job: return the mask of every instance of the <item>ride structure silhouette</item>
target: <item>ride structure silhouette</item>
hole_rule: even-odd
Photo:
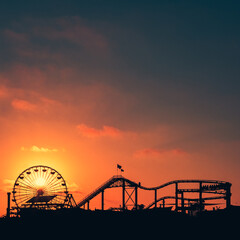
[[[120,207],[116,208],[109,208],[113,211],[123,212],[128,210],[133,212],[153,209],[170,210],[179,213],[185,213],[192,215],[197,212],[205,211],[205,207],[210,205],[215,207],[219,204],[215,201],[222,199],[225,203],[225,209],[229,209],[231,205],[231,183],[225,181],[213,180],[197,180],[195,179],[175,180],[153,187],[147,187],[138,182],[133,181],[121,175],[115,175],[102,184],[97,188],[82,199],[77,204],[74,199],[73,195],[69,193],[66,182],[60,173],[48,166],[37,165],[24,170],[17,178],[13,187],[13,207],[10,207],[10,193],[8,193],[8,205],[6,217],[19,216],[28,209],[28,211],[32,209],[54,211],[61,209],[81,209],[90,210],[90,202],[100,194],[101,207],[99,210],[104,211],[109,209],[105,209],[105,194],[106,189],[121,188]],[[139,202],[139,190],[153,192],[153,200],[145,205]],[[167,188],[168,186],[172,186],[174,189],[174,195],[160,195],[160,190]],[[167,203],[171,199],[171,204]]]

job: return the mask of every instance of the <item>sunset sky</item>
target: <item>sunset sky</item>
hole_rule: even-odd
[[[79,200],[116,173],[116,165],[121,164],[125,170],[124,176],[146,186],[156,186],[168,181],[178,179],[213,179],[229,181],[233,184],[232,189],[232,203],[240,205],[240,105],[240,3],[236,1],[116,1],[76,1],[72,0],[32,1],[11,1],[0,2],[0,192],[0,215],[5,214],[6,202],[6,192],[11,191],[14,181],[23,170],[31,166],[41,164],[53,167],[62,174],[75,198]]]

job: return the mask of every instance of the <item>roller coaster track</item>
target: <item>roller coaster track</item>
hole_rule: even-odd
[[[82,199],[77,205],[77,207],[81,207],[83,206],[95,197],[106,189],[108,188],[119,187],[127,186],[130,187],[134,187],[135,189],[139,188],[145,190],[151,191],[152,190],[158,190],[168,186],[174,184],[177,186],[178,183],[200,183],[202,187],[202,184],[215,184],[210,186],[217,186],[217,189],[226,189],[231,187],[231,183],[223,181],[213,180],[198,180],[194,179],[190,180],[178,180],[170,181],[168,182],[155,187],[147,187],[143,186],[139,183],[137,183],[124,177],[120,175],[115,175],[109,179],[92,192]],[[146,207],[149,209],[152,205],[161,200],[161,198],[159,199],[155,199],[155,201]],[[197,189],[190,189],[187,191],[192,192]],[[218,198],[214,198],[216,199],[220,198],[219,196]],[[216,192],[211,192],[214,193],[218,193]]]
[[[156,202],[160,202],[161,200],[170,199],[175,199],[175,196],[163,196],[165,197],[158,198]],[[218,197],[209,197],[203,198],[204,201],[209,200],[213,200],[222,199],[223,197],[224,196],[220,196]],[[149,204],[149,205],[145,207],[145,209],[149,209],[153,206],[155,205],[155,201],[153,201],[153,202]],[[184,200],[192,201],[196,201],[196,198],[184,198]]]
[[[120,175],[117,175],[112,177],[105,182],[92,192],[89,194],[84,198],[76,205],[79,207],[81,207],[92,199],[104,190],[108,188],[114,187],[119,187],[120,185],[119,186],[115,185],[115,186],[113,184],[123,180],[125,180],[129,185],[134,186],[138,186],[138,184],[128,179],[127,179]]]

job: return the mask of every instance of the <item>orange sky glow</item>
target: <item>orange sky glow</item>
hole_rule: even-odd
[[[186,126],[177,127],[172,125],[159,125],[141,130],[123,128],[106,124],[112,116],[110,111],[105,120],[98,120],[97,114],[95,115],[95,107],[91,101],[86,101],[82,111],[77,102],[66,103],[60,100],[65,89],[58,89],[54,99],[44,95],[49,89],[43,89],[39,92],[35,90],[27,90],[20,88],[13,88],[1,85],[1,100],[6,106],[6,115],[1,117],[1,144],[2,148],[1,155],[1,213],[5,213],[6,203],[6,192],[11,191],[14,181],[21,172],[32,165],[49,165],[61,173],[67,182],[69,188],[77,201],[116,173],[116,167],[117,163],[121,164],[125,171],[123,175],[146,186],[156,186],[174,179],[183,179],[190,178],[227,180],[233,183],[233,203],[238,204],[239,192],[238,171],[228,164],[222,162],[226,155],[230,159],[236,159],[239,148],[239,142],[227,143],[217,141],[194,143],[188,140],[191,136],[200,134],[201,129],[194,130],[190,127]],[[92,98],[97,102],[107,102],[106,98],[101,92],[110,91],[108,86],[94,85],[81,88],[74,93],[76,100],[88,88],[88,99]],[[114,196],[109,192],[109,197],[106,201],[109,206],[118,199],[117,192]],[[85,114],[93,119],[92,123],[77,121]],[[144,201],[151,201],[152,196],[147,196]],[[119,96],[123,98],[123,103],[125,106],[125,96]]]
[[[171,180],[184,179],[207,179],[228,181],[232,183],[232,204],[240,206],[240,186],[239,171],[240,167],[239,106],[239,54],[238,47],[240,36],[233,30],[240,13],[235,13],[233,8],[229,12],[220,6],[216,9],[209,5],[197,6],[201,3],[182,3],[184,7],[175,2],[176,8],[160,1],[146,6],[142,3],[116,6],[109,2],[106,6],[109,11],[97,5],[77,4],[66,9],[60,7],[41,11],[36,8],[28,12],[28,8],[20,6],[14,10],[20,13],[10,14],[4,7],[0,29],[0,148],[0,215],[6,214],[7,192],[12,191],[14,182],[21,172],[34,165],[46,165],[55,169],[63,176],[76,201],[80,201],[86,195],[117,173],[117,163],[124,167],[124,176],[147,187],[157,186]],[[118,204],[118,190],[112,192],[108,190],[106,196],[106,208],[112,204]],[[140,202],[147,203],[153,200],[153,194],[147,195],[140,195]]]

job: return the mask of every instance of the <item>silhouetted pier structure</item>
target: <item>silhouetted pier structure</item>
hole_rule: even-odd
[[[133,238],[143,237],[145,235],[152,239],[160,234],[171,238],[173,234],[176,238],[185,231],[192,237],[196,234],[206,238],[206,230],[210,225],[214,229],[221,229],[221,231],[213,231],[215,239],[217,232],[221,238],[223,231],[229,236],[233,231],[233,237],[237,234],[232,229],[240,215],[240,206],[231,206],[231,183],[223,181],[211,180],[175,180],[153,187],[146,187],[141,184],[119,175],[113,176],[77,203],[68,191],[67,186],[62,176],[56,170],[43,166],[34,166],[22,172],[18,177],[12,190],[14,206],[10,206],[11,193],[8,194],[7,214],[0,219],[0,229],[5,230],[14,229],[11,234],[16,233],[18,239],[21,234],[26,237],[26,233],[30,230],[33,232],[43,234],[45,229],[53,229],[53,238],[56,238],[56,234],[63,238],[62,231],[66,231],[66,235],[69,239],[70,232],[75,237],[81,233],[82,235],[91,233],[91,238],[99,238],[101,233],[106,239],[106,233],[112,234],[115,231],[123,237],[129,236],[131,233]],[[107,207],[105,196],[105,190],[115,188],[119,188],[120,192],[120,199],[121,204],[119,208]],[[152,200],[144,206],[141,202],[139,196],[143,191],[151,192]],[[222,199],[221,204],[225,204],[224,208],[209,211],[205,207],[209,205],[218,206],[217,200]],[[100,209],[90,210],[90,202],[95,199],[94,203],[98,202],[100,197]],[[171,191],[172,195],[164,195],[165,190],[169,185]],[[57,227],[52,228],[53,222]],[[43,186],[43,179],[47,185]],[[129,231],[129,227],[125,226],[130,226],[132,231]],[[167,201],[171,201],[170,205]],[[91,207],[95,204],[91,203]],[[236,228],[238,233],[238,225]]]
[[[231,208],[231,183],[225,181],[213,180],[198,180],[194,179],[190,180],[175,180],[153,187],[147,187],[138,182],[133,181],[120,175],[113,176],[77,203],[75,201],[73,195],[68,192],[66,183],[61,174],[54,169],[46,166],[39,165],[28,168],[19,175],[15,182],[12,193],[15,206],[10,207],[10,193],[8,193],[8,204],[6,217],[19,216],[24,212],[29,212],[37,210],[49,212],[49,211],[65,209],[72,209],[76,212],[81,209],[90,210],[90,202],[100,194],[100,198],[101,212],[107,212],[103,210],[107,210],[122,212],[140,212],[144,211],[154,213],[150,210],[155,210],[156,213],[170,211],[176,213],[187,213],[191,215],[204,211],[207,205],[217,206],[216,200],[222,199],[225,205],[225,209]],[[105,190],[115,188],[121,188],[121,194],[120,199],[121,205],[117,208],[112,207],[105,209]],[[139,200],[139,190],[152,192],[153,200],[144,206]],[[161,190],[166,188],[171,185],[172,195],[164,196]],[[171,204],[167,203],[168,200],[172,200]],[[170,205],[172,207],[166,207]]]

